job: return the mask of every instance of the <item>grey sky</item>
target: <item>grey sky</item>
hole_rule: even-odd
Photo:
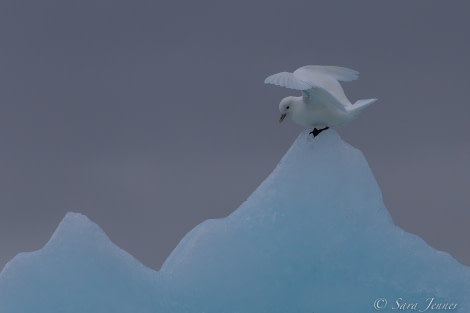
[[[81,212],[99,224],[114,242],[148,266],[157,269],[186,232],[205,219],[223,217],[235,210],[271,171],[302,129],[289,121],[278,126],[280,98],[296,92],[263,84],[265,76],[309,64],[346,66],[362,72],[359,81],[343,84],[350,100],[380,98],[354,122],[338,129],[342,138],[364,152],[382,190],[386,205],[398,226],[418,235],[437,249],[449,252],[463,264],[470,265],[470,201],[468,195],[470,183],[470,144],[468,126],[469,110],[470,36],[469,4],[465,2],[423,1],[186,1],[46,1],[2,1],[0,7],[0,268],[17,253],[38,249],[43,246],[67,211]]]

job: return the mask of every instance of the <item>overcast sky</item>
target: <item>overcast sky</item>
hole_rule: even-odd
[[[343,84],[349,99],[378,98],[356,121],[337,129],[343,139],[363,151],[382,190],[385,203],[397,225],[418,235],[435,248],[448,252],[463,264],[470,265],[470,165],[469,115],[470,49],[470,3],[465,1],[193,1],[1,1],[0,10],[0,268],[17,253],[39,249],[46,243],[67,211],[81,212],[100,225],[114,242],[151,268],[157,269],[185,234],[205,219],[223,217],[234,211],[267,176],[303,129],[289,121],[279,125],[278,103],[282,97],[298,94],[294,91],[262,84],[266,76],[282,71],[290,71],[307,64],[347,66],[361,73],[360,80]]]

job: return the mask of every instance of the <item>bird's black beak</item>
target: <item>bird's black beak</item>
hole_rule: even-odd
[[[286,116],[285,112],[284,114],[282,114],[279,120],[279,123],[282,123],[283,119],[284,120]]]

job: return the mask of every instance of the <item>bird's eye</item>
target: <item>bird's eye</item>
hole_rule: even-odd
[[[291,106],[287,106],[286,109],[289,109],[290,107]]]

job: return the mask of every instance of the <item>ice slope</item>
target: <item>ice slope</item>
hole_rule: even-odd
[[[147,268],[127,253],[114,245],[101,229],[82,214],[68,213],[62,221],[47,244],[40,250],[28,253],[21,253],[6,265],[0,275],[0,313],[43,313],[88,312],[92,313],[111,312],[156,312],[151,309],[159,306],[155,302],[157,273]]]
[[[342,141],[334,130],[327,130],[314,139],[305,132],[301,134],[273,172],[236,211],[226,218],[206,221],[188,233],[167,259],[159,272],[151,271],[113,244],[97,226],[80,214],[68,214],[46,246],[39,251],[17,255],[0,274],[0,313],[39,312],[170,312],[258,313],[291,312],[319,313],[376,312],[374,301],[385,312],[408,311],[444,311],[427,308],[429,302],[453,304],[451,312],[470,312],[470,269],[458,263],[447,253],[436,251],[419,238],[395,226],[383,204],[380,190],[361,152]]]

